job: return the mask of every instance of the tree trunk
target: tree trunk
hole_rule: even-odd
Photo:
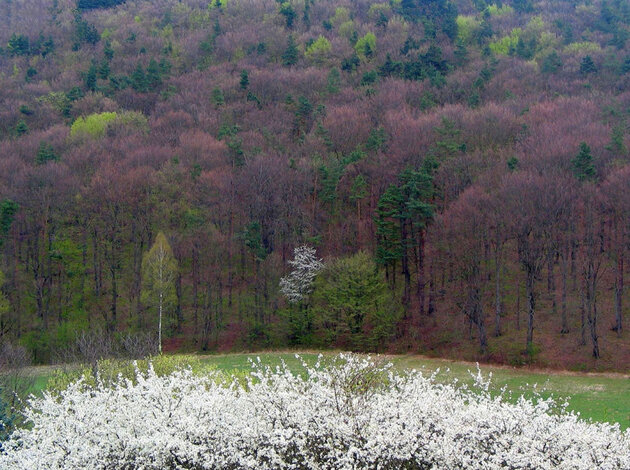
[[[417,289],[419,320],[425,314],[425,285],[424,266],[425,244],[425,235],[423,230],[419,230],[417,236],[417,259],[416,263]]]
[[[501,336],[501,307],[501,294],[500,271],[501,267],[500,256],[500,252],[498,247],[495,252],[495,327],[494,336],[497,337]]]
[[[570,269],[570,273],[572,281],[572,291],[575,292],[577,288],[577,280],[576,257],[576,243],[572,239],[571,244],[571,249],[570,256],[571,260]]]
[[[620,252],[617,257],[615,287],[614,291],[615,299],[615,324],[614,328],[618,336],[621,336],[622,332],[622,303],[624,288],[624,261],[623,248],[620,248]]]
[[[547,292],[550,293],[553,291],[555,282],[554,278],[553,261],[553,257],[554,255],[551,249],[547,256]]]
[[[158,351],[161,356],[162,353],[162,324],[163,302],[163,293],[160,289],[159,298],[159,314],[158,335]]]
[[[81,271],[81,276],[79,288],[80,303],[80,307],[84,309],[85,307],[85,287],[87,274],[88,258],[87,250],[88,250],[87,232],[84,229],[82,232],[82,241],[81,246],[82,260],[82,264],[83,268]]]
[[[596,299],[594,296],[592,304],[592,316],[589,320],[591,337],[592,341],[593,349],[592,355],[596,359],[600,357],[600,353],[598,340],[597,327],[597,306]]]
[[[198,311],[199,307],[198,296],[199,274],[198,257],[198,252],[195,246],[194,248],[193,246],[191,264],[192,274],[193,314],[193,325],[194,331],[198,331]]]
[[[586,296],[584,290],[584,288],[580,294],[581,300],[580,310],[581,318],[581,332],[580,345],[586,345]]]
[[[255,324],[262,325],[262,312],[259,279],[260,266],[260,262],[258,259],[254,259],[254,308]]]
[[[535,311],[535,296],[534,287],[535,277],[533,272],[528,272],[527,275],[526,289],[526,293],[528,301],[528,319],[527,342],[527,353],[531,355],[532,351],[533,343],[534,317]]]
[[[182,288],[182,277],[181,272],[178,271],[176,278],[175,288],[176,294],[176,309],[177,331],[181,333],[184,320],[182,302],[182,295],[183,297]]]
[[[141,302],[142,274],[142,254],[144,250],[144,241],[142,236],[139,236],[139,240],[134,240],[133,266],[134,267],[133,280],[133,298],[135,301],[134,309],[138,324],[142,324],[140,319],[142,307]],[[134,239],[137,237],[134,233]]]
[[[405,219],[401,219],[400,224],[401,233],[402,255],[402,272],[404,276],[404,283],[403,304],[407,307],[409,307],[410,301],[410,275],[408,254],[407,245],[408,245],[407,238],[407,224]]]
[[[587,318],[590,329],[590,334],[593,348],[592,357],[599,358],[600,354],[599,349],[597,329],[597,311],[596,298],[597,276],[597,270],[594,266],[590,265],[588,269],[586,283],[587,281],[586,296],[586,307]]]
[[[435,288],[435,279],[434,264],[432,261],[429,266],[429,292],[428,305],[427,314],[432,315],[435,311],[435,295],[436,297]]]
[[[117,280],[117,268],[113,263],[110,267],[111,281],[111,298],[110,317],[108,322],[108,331],[113,333],[117,320],[117,301],[118,297]]]
[[[217,300],[215,303],[215,319],[214,332],[215,338],[214,342],[218,347],[218,340],[219,332],[222,326],[223,322],[223,288],[221,279],[219,279],[217,289]]]
[[[234,224],[234,216],[232,208],[230,208],[230,214],[228,238],[228,264],[227,268],[228,274],[228,308],[232,309],[233,301],[233,291],[234,275],[233,262],[234,256],[233,252]]]
[[[94,291],[96,298],[100,297],[101,287],[101,283],[99,275],[100,273],[99,267],[100,265],[98,253],[98,242],[97,231],[98,230],[94,229],[92,234],[93,256],[93,269]]]
[[[550,295],[552,304],[552,315],[555,317],[557,313],[556,284],[553,259],[555,254],[553,252],[548,255],[547,265],[548,271],[547,287],[548,289],[548,294]]]
[[[487,352],[487,335],[485,327],[485,323],[484,319],[483,310],[479,288],[475,287],[477,288],[472,289],[471,296],[472,307],[473,309],[472,315],[474,322],[477,326],[479,335],[479,340],[481,353],[484,354]]]
[[[210,333],[212,328],[212,315],[211,286],[209,281],[206,286],[206,301],[202,311],[203,318],[202,318],[201,341],[201,349],[205,351],[208,350],[209,346]]]
[[[517,294],[516,303],[516,330],[520,332],[520,307],[521,297],[520,282],[517,276],[516,289],[516,296]]]
[[[561,267],[562,281],[561,304],[561,320],[562,324],[561,329],[561,334],[568,334],[569,330],[567,314],[567,288],[568,266],[568,250],[563,249],[561,256]]]

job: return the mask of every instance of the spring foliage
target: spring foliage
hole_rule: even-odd
[[[380,272],[371,256],[364,252],[360,252],[351,257],[338,259],[328,264],[315,281],[313,290],[311,311],[320,341],[324,344],[341,344],[354,350],[379,350],[390,340],[394,332],[396,323],[401,317],[401,306],[396,297],[390,292],[381,271]]]
[[[163,311],[165,307],[174,302],[175,295],[175,286],[174,282],[176,277],[178,268],[176,260],[173,255],[170,245],[163,232],[159,232],[152,247],[143,257],[142,263],[144,283],[142,294],[143,301],[151,303],[157,307],[158,315],[158,349],[161,354],[162,342],[162,327]]]
[[[243,384],[214,373],[200,377],[187,370],[160,377],[151,369],[145,374],[139,373],[135,382],[125,379],[111,386],[89,386],[79,380],[57,395],[46,393],[42,398],[32,399],[26,413],[33,427],[15,432],[0,455],[0,468],[8,469],[142,468],[147,469],[276,469],[295,468],[362,469],[366,468],[513,469],[627,469],[630,465],[630,433],[621,433],[616,425],[584,423],[575,414],[553,413],[553,402],[546,400],[529,401],[521,398],[515,405],[488,394],[489,383],[480,377],[471,389],[438,384],[418,372],[395,374],[389,365],[377,365],[368,358],[341,356],[328,366],[319,363],[294,376],[286,367],[273,370],[254,363],[252,373]]]
[[[71,127],[70,135],[74,137],[81,136],[102,137],[105,133],[107,125],[116,119],[117,114],[114,112],[106,112],[98,114],[93,114],[86,117],[80,117],[76,120],[74,122]]]

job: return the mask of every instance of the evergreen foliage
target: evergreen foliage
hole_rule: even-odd
[[[40,144],[36,157],[36,164],[40,165],[44,164],[50,161],[58,161],[59,157],[54,151],[53,147],[49,143],[42,141]]]
[[[289,1],[280,3],[279,12],[284,18],[287,29],[293,29],[295,20],[296,18],[296,14],[295,10],[292,5]]]
[[[594,181],[597,177],[597,173],[594,164],[593,158],[590,147],[584,142],[580,142],[579,152],[572,161],[573,172],[576,178],[580,181]]]
[[[0,248],[2,247],[19,208],[18,204],[14,201],[10,199],[3,199],[0,203]]]
[[[100,40],[100,36],[94,24],[90,23],[83,19],[80,13],[76,12],[74,19],[74,49],[77,50],[84,44],[95,45]]]
[[[298,56],[299,52],[293,36],[294,35],[289,35],[288,38],[287,46],[282,56],[282,61],[283,65],[287,66],[291,66],[296,64],[298,60]]]
[[[21,118],[16,125],[15,128],[15,135],[19,137],[20,136],[27,134],[29,132],[29,128],[25,121]]]
[[[11,56],[29,55],[30,51],[30,42],[28,37],[24,35],[20,34],[13,33],[7,44],[7,50]]]
[[[95,92],[97,88],[98,70],[96,64],[92,63],[90,67],[83,77],[84,80],[85,90]]]
[[[89,10],[94,9],[109,8],[125,3],[125,0],[77,0],[77,8],[80,10]]]
[[[242,90],[247,90],[247,89],[249,85],[249,76],[247,70],[243,69],[242,71],[241,69],[240,76],[239,85]]]
[[[372,351],[381,349],[390,339],[394,333],[397,322],[401,318],[402,308],[394,298],[372,257],[363,251],[350,257],[338,259],[328,264],[315,281],[310,308],[314,324],[316,341],[323,345],[333,344],[357,350],[365,350]]]
[[[131,86],[135,91],[140,92],[147,92],[149,88],[146,74],[142,64],[138,62],[130,78],[131,80]]]
[[[585,75],[598,72],[597,71],[597,67],[594,62],[590,55],[588,55],[582,58],[580,65],[580,72]]]

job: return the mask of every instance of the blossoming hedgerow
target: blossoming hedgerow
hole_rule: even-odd
[[[186,369],[161,378],[151,370],[146,374],[139,374],[136,381],[122,380],[114,386],[87,386],[79,381],[60,393],[32,399],[26,413],[33,426],[15,432],[0,455],[0,468],[5,469],[408,469],[630,469],[630,434],[613,425],[582,422],[575,414],[550,412],[554,402],[547,400],[530,401],[523,398],[513,405],[489,394],[487,385],[475,391],[436,383],[419,372],[395,373],[390,367],[374,364],[369,358],[347,355],[338,357],[332,365],[306,366],[302,374],[294,374],[285,367],[270,369],[257,365],[244,386],[217,373],[198,377]]]

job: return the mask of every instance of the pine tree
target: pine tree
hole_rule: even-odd
[[[105,57],[108,61],[112,60],[114,55],[114,51],[111,44],[111,41],[107,40],[105,43],[103,51]]]
[[[91,91],[96,91],[97,85],[97,73],[98,71],[96,66],[93,62],[90,67],[83,77],[86,90]]]
[[[280,5],[279,13],[284,16],[287,28],[291,29],[293,28],[296,16],[296,13],[292,5],[288,2],[285,2]]]
[[[7,44],[7,50],[11,56],[20,55],[28,55],[30,51],[29,38],[25,35],[13,33]]]
[[[241,89],[245,90],[248,88],[249,84],[249,79],[247,70],[242,69],[240,73],[240,79],[239,84]]]
[[[225,100],[223,91],[220,88],[216,87],[212,90],[211,94],[211,98],[213,103],[216,107],[222,106],[225,104]]]
[[[42,141],[38,150],[36,157],[36,163],[39,165],[45,164],[49,161],[58,161],[59,159],[58,155],[54,151],[53,147],[48,143]]]
[[[19,120],[15,128],[15,133],[17,136],[21,136],[26,134],[30,131],[25,121],[21,119],[22,120]]]
[[[293,36],[294,35],[289,35],[287,46],[282,56],[282,61],[283,65],[287,66],[291,66],[297,63],[298,59],[298,54],[299,52]]]
[[[611,134],[611,139],[610,143],[605,148],[619,155],[627,155],[628,150],[624,142],[624,125],[617,125],[613,127]]]
[[[542,73],[548,74],[553,73],[563,66],[562,62],[558,54],[554,51],[548,55],[543,59],[541,69]]]
[[[590,181],[595,180],[597,176],[595,168],[593,164],[593,159],[590,147],[584,142],[580,142],[580,149],[578,154],[572,161],[573,171],[576,178],[580,181]]]
[[[519,160],[517,157],[513,156],[507,160],[507,166],[509,171],[512,172],[516,171],[519,167]]]
[[[98,75],[100,79],[106,80],[109,78],[110,70],[109,60],[103,59],[100,64],[98,70]]]
[[[149,90],[154,91],[161,86],[162,82],[161,74],[159,65],[155,59],[151,59],[147,67],[146,72],[146,80],[147,86]]]
[[[341,80],[339,69],[333,67],[330,71],[327,77],[327,89],[328,93],[333,94],[338,93]]]
[[[14,220],[19,207],[17,203],[10,199],[5,199],[0,202],[0,249],[3,245],[5,240],[11,226]]]
[[[401,234],[400,227],[404,209],[404,204],[402,195],[398,186],[391,184],[379,199],[376,212],[375,220],[377,241],[376,254],[376,259],[378,264],[385,267],[387,277],[394,286],[395,280],[396,264],[402,257],[403,246],[404,242],[401,238]]]
[[[461,136],[461,130],[456,127],[455,122],[443,116],[442,121],[442,126],[434,129],[438,137],[438,139],[431,151],[432,156],[436,158],[438,162],[441,162],[454,157],[460,154],[465,149],[465,145],[462,141]]]
[[[163,57],[160,61],[159,64],[159,71],[161,76],[169,76],[172,68],[172,64],[167,59]]]
[[[131,76],[131,85],[134,90],[140,92],[145,92],[148,90],[146,74],[141,64],[139,62]]]
[[[594,62],[590,56],[589,54],[582,59],[580,66],[580,73],[584,74],[584,75],[597,72],[597,68]]]
[[[454,55],[456,59],[458,65],[464,65],[468,60],[468,51],[465,43],[459,38],[458,38],[456,42],[456,47],[454,51]]]

